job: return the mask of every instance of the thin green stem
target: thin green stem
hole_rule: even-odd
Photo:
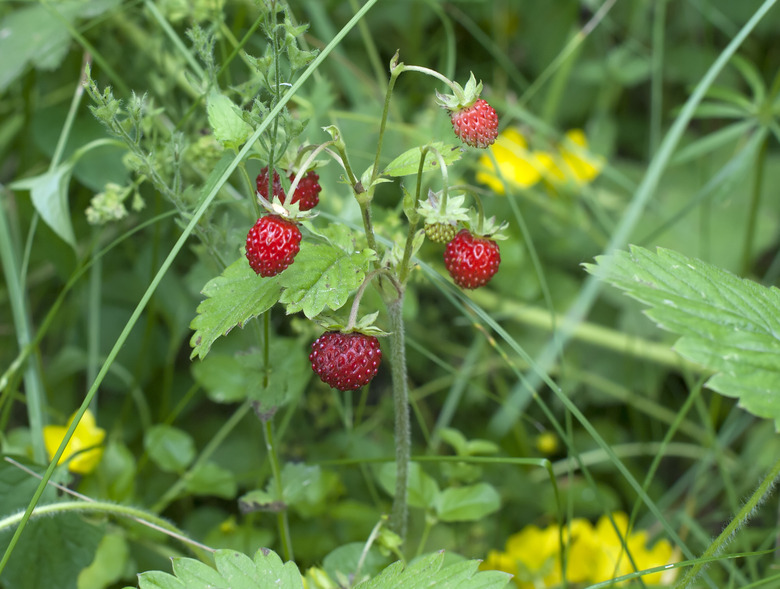
[[[284,500],[283,488],[280,464],[274,441],[272,419],[267,419],[263,421],[263,433],[272,473],[275,497],[275,500],[283,504]],[[282,550],[285,560],[290,561],[294,560],[294,557],[286,507],[285,507],[278,512],[277,517]]]
[[[166,520],[146,511],[128,506],[108,502],[90,501],[66,501],[39,506],[34,511],[33,518],[69,513],[97,513],[119,517],[128,518],[164,533],[169,536],[177,539],[188,545],[213,553],[214,549],[188,538],[184,532],[171,524]],[[0,519],[0,531],[8,530],[20,524],[23,518],[23,513],[18,513]]]
[[[396,470],[396,481],[394,498],[389,523],[390,528],[404,540],[406,535],[408,514],[407,497],[408,473],[411,451],[411,434],[408,387],[402,310],[404,297],[401,290],[398,297],[386,303],[390,320],[391,342],[390,356],[395,418]]]
[[[417,229],[419,222],[419,214],[416,213],[420,198],[422,189],[422,177],[427,154],[432,149],[431,145],[421,148],[421,153],[420,162],[418,167],[416,189],[415,191],[414,216],[410,219],[407,236],[399,273],[399,280],[403,285],[408,277],[410,270],[410,265]],[[443,167],[446,175],[446,164]],[[443,164],[443,157],[439,164]],[[445,190],[447,184],[445,180]]]
[[[207,462],[228,436],[236,427],[249,411],[250,407],[250,403],[245,403],[240,406],[210,439],[208,443],[201,452],[198,457],[189,467],[188,473],[194,472],[201,466]],[[156,513],[163,511],[168,505],[179,497],[186,487],[189,477],[186,475],[178,478],[174,484],[166,491],[150,509]]]
[[[755,491],[721,533],[701,555],[700,559],[708,559],[719,554],[733,538],[738,530],[748,522],[755,513],[760,504],[766,499],[771,492],[780,474],[780,459],[777,460],[770,471],[757,487]],[[707,563],[698,561],[688,572],[676,587],[683,589],[690,587]]]
[[[372,184],[377,178],[379,174],[379,166],[384,135],[386,127],[389,111],[389,107],[395,82],[400,74],[403,70],[402,66],[394,67],[395,61],[397,58],[397,52],[391,63],[391,73],[387,88],[377,143],[377,149],[373,166],[370,180]]]
[[[755,228],[757,221],[760,201],[763,184],[765,166],[767,158],[768,136],[766,136],[762,143],[757,156],[755,167],[755,175],[748,216],[746,229],[745,229],[741,263],[741,272],[743,276],[748,274],[750,269],[755,235]]]

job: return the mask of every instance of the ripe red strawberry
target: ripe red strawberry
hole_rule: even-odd
[[[482,82],[477,83],[473,72],[464,88],[454,82],[449,83],[454,94],[443,94],[436,92],[437,103],[449,112],[455,134],[464,142],[472,147],[486,148],[493,144],[498,134],[498,118],[494,109],[480,96],[482,89]]]
[[[318,204],[321,187],[318,181],[320,177],[313,170],[309,170],[301,179],[296,189],[292,203],[299,202],[299,209],[302,211],[310,210]],[[271,200],[268,193],[269,181],[269,176],[268,167],[264,167],[256,179],[257,191],[267,200]],[[273,190],[273,196],[277,197],[283,205],[286,199],[286,195],[282,186],[278,173],[274,171]],[[294,181],[295,173],[291,173],[289,177],[290,181]]]
[[[258,274],[264,277],[275,276],[287,268],[293,261],[300,248],[300,244],[302,237],[301,232],[295,224],[277,215],[269,214],[260,218],[248,232],[246,244],[246,255],[252,269]]]
[[[337,331],[328,331],[318,338],[312,345],[312,351],[309,356],[312,368],[322,381],[332,387],[343,391],[354,390],[369,383],[377,373],[382,358],[382,354],[377,337],[357,332],[345,333]]]
[[[468,229],[462,229],[446,246],[444,257],[445,266],[456,284],[464,288],[471,289],[481,287],[488,283],[498,270],[500,261],[500,255],[498,243],[491,239],[476,237]]]
[[[487,148],[496,140],[498,133],[498,118],[496,112],[485,100],[480,98],[470,106],[450,111],[451,120],[455,134],[465,143],[470,146],[480,148]]]

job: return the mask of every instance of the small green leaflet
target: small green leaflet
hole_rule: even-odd
[[[351,252],[332,245],[320,244],[313,244],[303,241],[293,267],[279,275],[281,285],[284,289],[279,302],[287,304],[287,314],[303,311],[306,317],[310,319],[318,315],[327,307],[334,311],[340,309],[346,302],[350,294],[362,283],[370,264],[375,258],[375,253],[368,248],[358,252]]]
[[[68,187],[71,177],[74,163],[66,162],[38,176],[22,179],[11,184],[12,189],[26,189],[30,190],[32,202],[36,210],[51,229],[70,246],[75,248],[76,242],[71,222],[71,216],[68,203]]]
[[[237,326],[241,327],[250,319],[270,309],[278,300],[281,293],[279,277],[263,278],[256,275],[243,256],[227,268],[218,276],[208,282],[202,292],[207,298],[198,305],[197,314],[190,326],[195,332],[190,341],[193,348],[191,359],[198,355],[201,359],[206,356],[215,340],[224,335]]]
[[[434,151],[437,151],[441,154],[445,164],[449,165],[460,159],[463,149],[458,146],[441,142],[435,142],[425,146],[415,147],[405,152],[393,160],[382,172],[382,174],[395,177],[406,176],[418,173],[422,151],[426,147],[432,148],[426,154],[425,163],[423,169],[425,171],[439,168],[439,161]]]
[[[632,245],[630,251],[597,258],[597,265],[585,264],[587,271],[623,290],[630,296],[650,306],[646,314],[662,328],[682,336],[673,347],[683,357],[699,364],[715,373],[705,385],[721,394],[739,399],[739,405],[752,414],[774,420],[776,430],[780,431],[780,290],[743,279],[707,263],[661,248],[654,252]]]
[[[421,589],[434,587],[438,589],[505,589],[511,578],[510,574],[498,571],[478,571],[479,561],[475,560],[464,561],[442,568],[444,560],[444,551],[422,557],[404,569],[400,561],[388,566],[379,576],[359,584],[354,589]]]
[[[209,123],[214,132],[214,137],[227,148],[238,150],[241,146],[253,132],[252,127],[244,121],[240,109],[227,97],[213,89],[208,98],[207,111]]]

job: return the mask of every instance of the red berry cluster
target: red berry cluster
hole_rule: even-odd
[[[334,331],[328,331],[316,340],[312,345],[312,351],[309,356],[312,368],[322,381],[334,388],[344,391],[354,390],[369,383],[377,373],[382,357],[382,353],[376,337],[357,332],[345,333]]]
[[[310,169],[301,179],[297,187],[291,204],[297,202],[301,211],[309,210],[315,207],[319,201],[319,194],[321,191],[318,174]],[[268,167],[264,167],[256,179],[257,191],[267,200],[271,200],[268,193],[269,183],[269,174]],[[278,173],[274,170],[273,189],[273,196],[277,197],[281,204],[285,204],[286,196]],[[291,173],[289,176],[291,183],[295,177],[295,173]]]
[[[294,220],[275,214],[269,214],[260,218],[248,232],[246,243],[246,256],[252,269],[262,277],[271,277],[280,273],[292,264],[296,255],[299,251],[302,235]],[[319,176],[311,169],[301,180],[295,192],[294,202],[300,202],[299,210],[304,211],[311,209],[318,204],[321,187],[318,182]],[[268,167],[264,167],[256,179],[257,190],[265,199],[271,201],[268,197]],[[274,172],[273,194],[283,205],[286,198],[278,173]],[[296,174],[290,174],[290,180],[294,178]]]

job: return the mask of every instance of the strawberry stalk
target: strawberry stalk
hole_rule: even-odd
[[[427,155],[430,152],[435,154],[438,160],[443,178],[442,199],[442,210],[445,210],[448,192],[448,169],[440,152],[433,147],[429,145],[422,148],[420,162],[418,169],[414,208],[416,210],[419,205],[421,190],[423,170]],[[403,285],[408,277],[410,269],[410,260],[412,252],[414,240],[419,222],[419,216],[410,221],[403,257],[400,266],[399,279]]]

